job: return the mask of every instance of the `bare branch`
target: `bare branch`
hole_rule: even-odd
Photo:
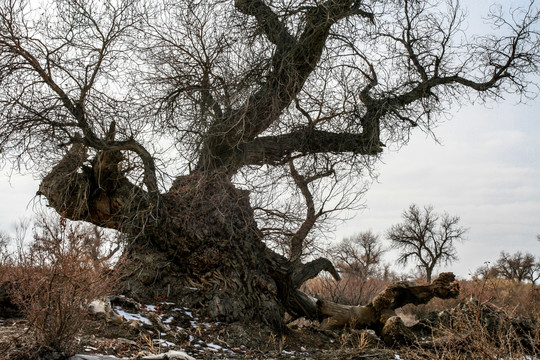
[[[416,262],[418,266],[426,275],[428,283],[430,282],[435,267],[443,263],[448,263],[457,260],[454,242],[463,240],[467,230],[459,226],[459,217],[450,217],[447,213],[441,216],[435,213],[432,206],[424,207],[423,211],[415,205],[411,205],[408,209],[403,212],[404,223],[392,226],[387,233],[387,238],[392,241],[393,246],[401,250],[398,261],[406,265],[410,261]]]

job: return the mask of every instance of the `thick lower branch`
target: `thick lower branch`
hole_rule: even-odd
[[[384,145],[375,137],[370,134],[334,133],[326,131],[305,128],[288,134],[281,135],[261,137],[240,146],[237,162],[244,165],[257,165],[283,163],[292,153],[343,153],[347,152],[364,155],[375,155],[382,152]]]
[[[293,286],[296,288],[300,287],[304,282],[317,276],[323,270],[328,272],[332,275],[334,279],[338,281],[341,279],[339,274],[333,265],[328,259],[324,258],[319,258],[317,259],[305,264],[302,264],[296,267],[293,272],[292,279]]]

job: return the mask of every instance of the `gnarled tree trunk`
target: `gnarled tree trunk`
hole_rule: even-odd
[[[316,276],[322,270],[328,270],[338,279],[338,274],[327,259],[319,259],[307,264],[292,262],[268,249],[264,244],[250,204],[248,192],[236,189],[227,176],[217,172],[211,173],[199,171],[176,179],[167,193],[160,195],[158,203],[150,200],[148,193],[134,187],[120,172],[118,163],[122,156],[109,150],[96,156],[89,167],[85,167],[86,151],[82,145],[75,144],[64,158],[44,179],[40,187],[40,193],[46,196],[51,206],[64,216],[76,220],[85,220],[125,232],[132,236],[123,255],[127,273],[122,282],[125,292],[139,299],[187,297],[210,317],[222,321],[249,321],[256,318],[278,330],[282,328],[284,311],[297,316],[317,317],[318,311],[314,301],[297,290],[303,282]]]
[[[75,144],[63,159],[42,182],[39,191],[48,198],[51,205],[64,216],[74,219],[94,222],[129,233],[132,239],[127,245],[124,257],[127,274],[123,279],[124,291],[141,300],[150,300],[156,297],[172,299],[180,297],[199,307],[205,315],[217,320],[229,322],[258,320],[269,325],[275,330],[282,331],[284,311],[296,317],[324,320],[324,326],[329,328],[350,325],[372,328],[390,343],[408,341],[407,329],[395,316],[395,309],[409,303],[425,303],[435,296],[444,298],[456,296],[458,291],[452,274],[443,274],[429,286],[418,286],[400,282],[386,289],[367,306],[351,307],[323,301],[317,301],[298,290],[305,281],[314,277],[322,270],[329,271],[337,280],[340,277],[328,259],[320,258],[303,265],[298,259],[291,261],[267,248],[257,227],[247,191],[236,189],[227,175],[221,173],[196,171],[176,179],[167,193],[159,195],[159,202],[152,201],[149,194],[133,186],[119,171],[120,154],[110,151],[100,153],[91,161],[92,167],[85,167],[86,152],[83,146]]]

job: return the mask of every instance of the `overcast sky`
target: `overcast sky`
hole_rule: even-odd
[[[461,277],[465,277],[486,261],[494,261],[502,250],[511,252],[528,251],[540,257],[540,242],[536,240],[536,234],[540,234],[540,100],[531,101],[527,104],[517,104],[515,100],[509,99],[501,103],[463,107],[452,109],[452,119],[440,125],[435,132],[442,144],[438,144],[421,132],[414,133],[410,143],[398,151],[387,151],[378,167],[380,175],[367,194],[365,200],[367,208],[357,212],[355,217],[343,224],[335,235],[336,239],[370,229],[384,237],[384,232],[392,225],[401,221],[401,212],[414,202],[421,206],[431,204],[438,211],[444,211],[461,217],[461,224],[469,229],[466,241],[458,246],[459,261],[444,269],[453,271]],[[31,176],[13,176],[10,183],[5,168],[0,174],[0,229],[11,231],[13,223],[22,217],[32,215],[33,200],[38,184]],[[476,1],[471,10],[471,21],[479,17],[478,12],[487,8],[488,1]],[[512,3],[528,3],[528,1],[512,1]],[[389,254],[389,260],[396,254]]]
[[[378,183],[373,184],[366,196],[367,209],[359,211],[355,217],[344,224],[336,234],[337,238],[370,229],[384,237],[384,233],[391,225],[401,222],[401,214],[410,204],[431,205],[438,211],[460,216],[462,225],[469,229],[467,240],[458,246],[460,261],[446,268],[464,277],[487,261],[495,261],[501,251],[528,251],[540,257],[540,242],[536,240],[536,234],[540,234],[540,102],[537,100],[526,105],[509,102],[491,105],[490,109],[479,106],[464,107],[455,112],[453,118],[439,127],[436,133],[442,145],[421,133],[416,133],[409,145],[396,152],[387,152],[383,157],[383,164],[379,165]]]
[[[531,100],[525,104],[519,103],[515,98],[509,97],[502,102],[451,109],[452,118],[439,126],[435,133],[441,144],[437,144],[433,139],[420,132],[413,135],[410,143],[398,151],[388,151],[383,156],[383,164],[379,165],[379,181],[373,185],[366,195],[367,209],[360,211],[337,232],[336,238],[371,229],[383,238],[385,232],[391,225],[401,222],[401,214],[410,204],[433,205],[436,211],[444,211],[461,217],[461,224],[469,230],[466,241],[458,245],[459,261],[447,267],[436,269],[452,271],[462,277],[467,277],[486,261],[495,262],[501,251],[514,252],[530,252],[540,258],[540,242],[535,238],[540,232],[540,99]],[[469,9],[468,28],[470,33],[481,33],[490,29],[483,20],[493,0],[478,0],[461,3]],[[509,7],[528,6],[529,0],[500,1],[507,11]],[[387,257],[389,261],[398,255],[391,252]]]

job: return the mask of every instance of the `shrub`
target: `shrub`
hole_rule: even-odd
[[[12,254],[8,262],[3,264],[5,280],[11,283],[11,294],[14,300],[20,307],[29,323],[29,327],[39,348],[48,348],[67,355],[74,350],[74,339],[84,320],[88,303],[92,300],[110,293],[114,284],[114,276],[106,262],[92,256],[90,249],[96,246],[96,233],[89,232],[87,227],[70,224],[64,217],[56,221],[42,220],[35,231],[33,242],[30,246],[24,248],[20,244],[16,253]]]
[[[482,304],[475,301],[469,301],[449,310],[440,313],[438,319],[439,323],[434,325],[431,330],[434,337],[433,341],[421,341],[414,346],[402,352],[401,357],[410,360],[427,359],[538,359],[540,344],[540,335],[538,327],[538,317],[530,319],[515,318],[509,313],[513,309],[504,309],[488,304]]]

